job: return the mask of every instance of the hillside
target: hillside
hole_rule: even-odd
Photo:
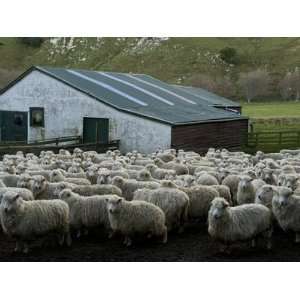
[[[220,82],[217,92],[227,97],[240,98],[240,93],[236,88],[236,83],[239,73],[259,69],[266,69],[272,77],[273,97],[279,94],[275,88],[278,84],[277,80],[285,75],[287,71],[293,70],[300,65],[300,38],[52,38],[45,41],[40,48],[35,48],[21,44],[17,38],[0,38],[0,88],[17,75],[32,65],[46,65],[114,71],[125,72],[146,73],[168,82],[195,85],[205,85],[212,90],[208,78],[214,82]],[[226,47],[235,48],[238,59],[238,63],[230,64],[221,59],[220,50]],[[199,76],[207,76],[200,79]]]

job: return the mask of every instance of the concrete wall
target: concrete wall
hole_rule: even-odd
[[[120,147],[122,152],[131,151],[135,149],[142,152],[149,153],[153,152],[159,147],[164,149],[170,147],[171,143],[171,126],[134,116],[134,115],[123,113],[104,104],[38,71],[33,71],[15,85],[0,96],[0,110],[21,111],[29,112],[29,107],[44,107],[45,113],[45,128],[38,128],[30,127],[29,120],[28,136],[29,140],[45,139],[64,136],[81,135],[83,127],[83,117],[88,117],[109,118],[109,136],[110,140],[117,139],[121,140]]]

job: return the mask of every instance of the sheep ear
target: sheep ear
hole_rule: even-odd
[[[109,201],[109,199],[107,198],[105,198],[106,203],[110,202]]]
[[[117,203],[121,203],[122,199],[123,198],[119,198],[117,201]]]
[[[15,194],[17,195],[12,199],[15,201],[21,196],[19,194]]]

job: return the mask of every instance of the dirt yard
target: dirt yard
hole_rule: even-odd
[[[185,261],[189,262],[194,261],[300,261],[300,245],[293,244],[293,235],[287,235],[278,229],[274,232],[273,245],[273,250],[269,251],[261,247],[253,249],[247,244],[235,246],[232,250],[230,254],[224,254],[220,252],[218,247],[209,236],[206,231],[206,226],[202,225],[189,227],[182,235],[174,234],[170,234],[168,243],[165,245],[149,241],[145,242],[138,242],[129,248],[124,247],[120,238],[109,240],[100,235],[93,233],[90,235],[74,242],[71,248],[64,248],[52,247],[44,248],[34,247],[28,255],[13,253],[14,245],[14,241],[10,240],[1,233],[0,236],[0,261],[105,261],[140,261],[144,262],[151,261]]]

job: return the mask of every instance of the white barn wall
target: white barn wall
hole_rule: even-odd
[[[30,123],[28,119],[28,139],[31,140],[54,138],[62,136],[81,135],[83,128],[83,117],[109,118],[109,140],[120,139],[120,150],[124,152],[131,151],[135,149],[142,152],[149,153],[154,152],[159,146],[163,149],[171,147],[171,126],[132,115],[121,112],[96,100],[57,80],[38,71],[33,71],[13,86],[0,96],[0,110],[19,111],[28,112],[29,119],[29,107],[44,107],[45,115],[45,129],[30,127]]]

